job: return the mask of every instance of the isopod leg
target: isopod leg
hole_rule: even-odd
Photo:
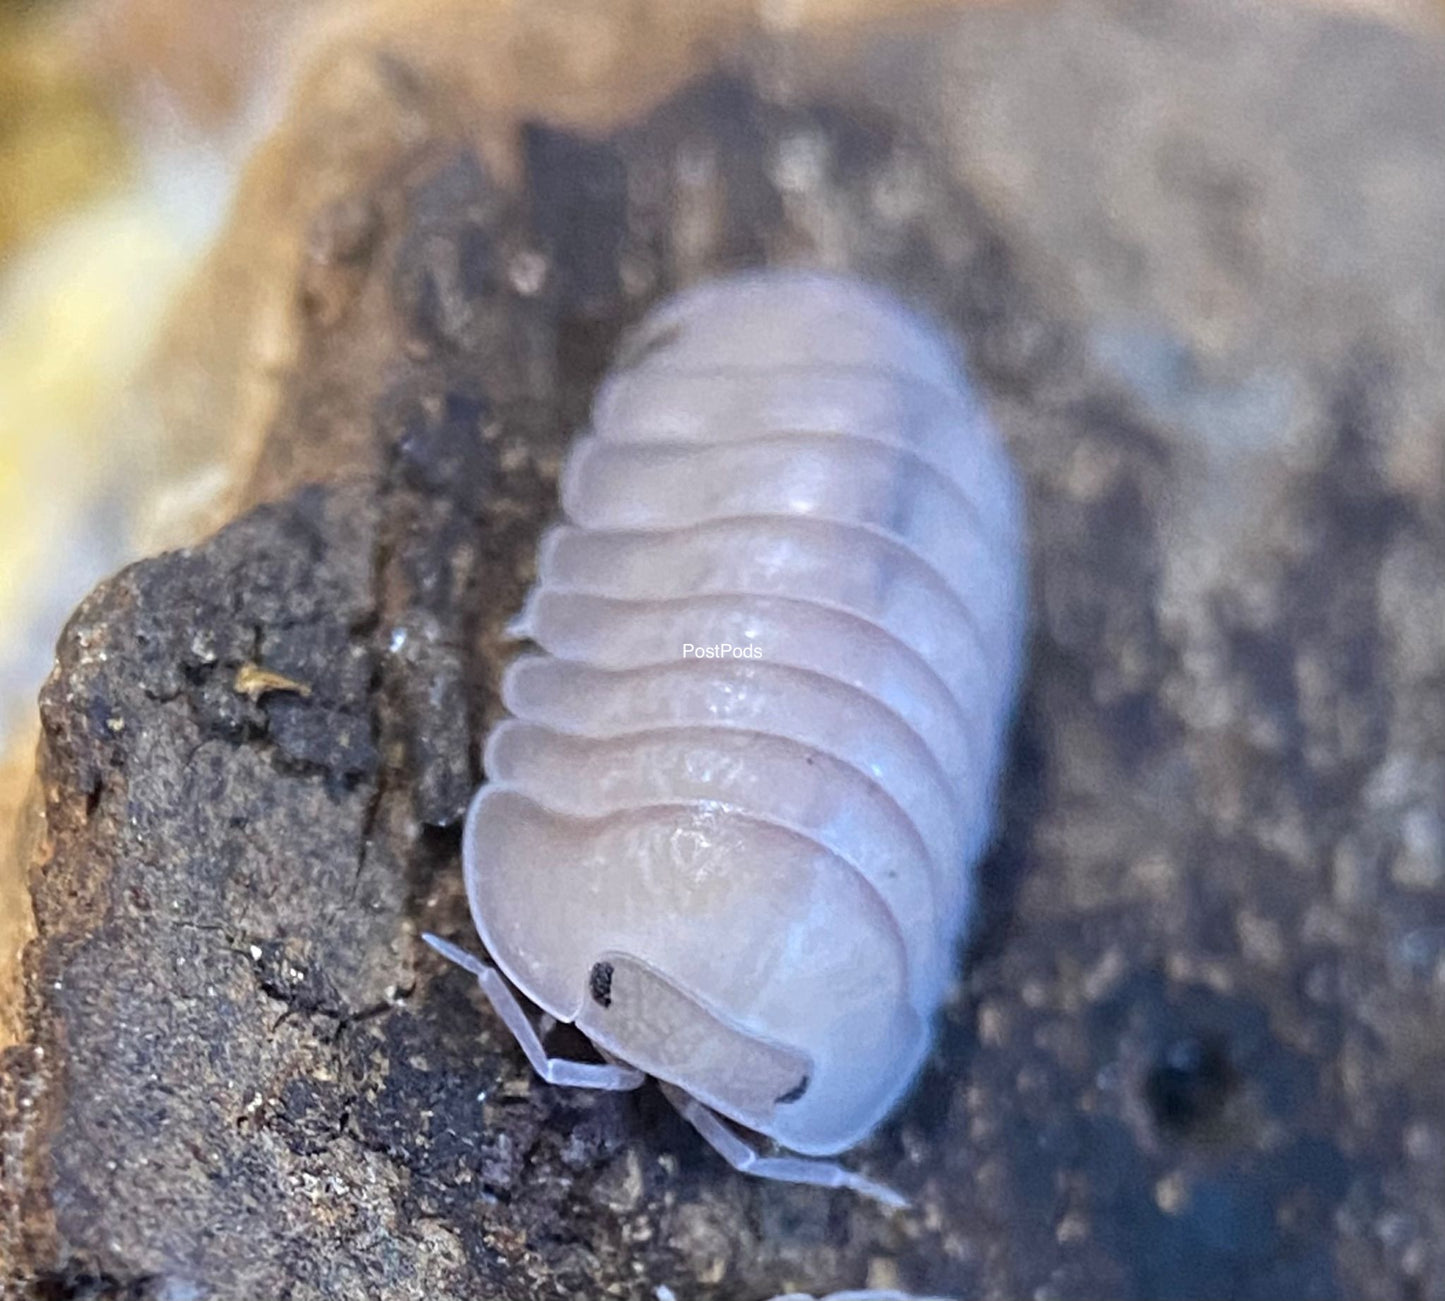
[[[619,1063],[590,1063],[548,1056],[539,1036],[503,975],[495,968],[457,946],[427,932],[422,938],[436,952],[474,975],[493,1008],[513,1035],[533,1069],[548,1084],[603,1090],[622,1091],[638,1088],[647,1077],[635,1068]]]
[[[892,1189],[850,1171],[838,1163],[795,1157],[764,1157],[751,1147],[709,1108],[674,1086],[662,1084],[663,1092],[678,1111],[695,1128],[708,1144],[736,1170],[763,1178],[835,1188],[846,1188],[895,1208],[907,1207],[907,1201]]]

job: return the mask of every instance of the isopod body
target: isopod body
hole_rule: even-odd
[[[989,836],[1001,759],[1021,666],[1025,603],[1021,500],[1014,473],[940,330],[882,290],[845,276],[772,270],[711,281],[663,303],[631,335],[564,467],[560,492],[566,519],[543,537],[536,583],[513,630],[541,648],[512,662],[501,687],[509,717],[492,731],[464,836],[465,877],[473,919],[492,960],[517,988],[555,1018],[576,1024],[610,1060],[660,1078],[708,1109],[813,1157],[840,1152],[866,1136],[893,1107],[921,1064],[971,906],[974,866]]]

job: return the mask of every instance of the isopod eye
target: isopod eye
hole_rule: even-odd
[[[611,991],[614,969],[610,962],[599,961],[592,967],[589,977],[589,991],[593,999],[604,1008],[609,1008],[612,1003]]]
[[[775,1104],[780,1105],[794,1103],[800,1100],[806,1092],[810,1083],[810,1074],[805,1073],[796,1085],[780,1095],[775,1099]]]

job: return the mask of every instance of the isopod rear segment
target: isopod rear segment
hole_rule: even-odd
[[[897,1103],[922,1062],[972,906],[974,866],[989,838],[1004,742],[1021,674],[1026,598],[1021,496],[1009,462],[942,331],[882,290],[845,276],[769,270],[707,282],[664,303],[635,330],[596,397],[591,428],[574,446],[561,478],[563,521],[543,537],[536,584],[512,630],[536,644],[503,677],[507,719],[491,735],[463,839],[464,871],[473,921],[494,966],[466,959],[540,1071],[555,1082],[629,1088],[650,1074],[709,1141],[740,1170],[893,1196],[826,1160],[866,1137]],[[557,1063],[545,1057],[512,989],[592,1039],[605,1063]],[[767,1135],[799,1156],[759,1157],[729,1125]],[[683,644],[749,647],[748,658],[684,656]]]

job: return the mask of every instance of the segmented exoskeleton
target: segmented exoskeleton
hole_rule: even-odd
[[[464,837],[466,883],[476,927],[498,971],[463,955],[543,1073],[555,1082],[629,1088],[650,1074],[733,1164],[765,1175],[891,1193],[826,1161],[757,1156],[721,1117],[813,1158],[840,1152],[865,1137],[894,1106],[921,1064],[971,908],[974,865],[989,837],[1004,741],[1021,667],[1025,604],[1021,500],[1014,474],[943,333],[882,290],[838,275],[771,270],[702,284],[663,304],[634,333],[596,399],[591,430],[573,446],[560,486],[565,520],[543,538],[536,584],[513,630],[541,648],[510,665],[501,692],[512,717],[492,731]],[[547,1059],[507,982],[554,1017],[578,1025],[609,1060],[592,1064]]]

